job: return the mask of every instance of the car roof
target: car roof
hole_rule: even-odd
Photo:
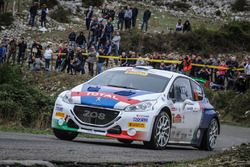
[[[110,71],[125,71],[131,69],[138,70],[142,70],[151,74],[153,74],[165,77],[170,78],[174,77],[175,78],[179,76],[185,77],[187,78],[191,78],[185,75],[174,72],[164,70],[154,69],[150,66],[137,66],[135,67],[117,67],[107,70]]]

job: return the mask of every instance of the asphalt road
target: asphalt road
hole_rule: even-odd
[[[124,163],[129,164],[129,163],[152,162],[162,162],[177,161],[198,159],[213,154],[218,153],[233,146],[243,143],[250,142],[250,128],[244,128],[225,125],[222,125],[221,130],[221,134],[218,140],[216,150],[211,152],[205,151],[200,151],[191,147],[169,146],[167,150],[160,151],[158,150],[151,150],[143,148],[142,143],[138,142],[131,145],[125,145],[120,143],[115,140],[103,139],[77,138],[72,142],[58,140],[52,135],[40,135],[4,132],[0,132],[0,160],[43,160],[53,162],[71,162],[94,163]]]

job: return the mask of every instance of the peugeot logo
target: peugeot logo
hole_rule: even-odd
[[[101,97],[97,97],[96,102],[100,102],[101,101]]]

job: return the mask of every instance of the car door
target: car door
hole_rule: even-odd
[[[190,81],[188,78],[182,77],[178,77],[173,83],[169,92],[169,97],[173,102],[173,107],[171,108],[172,118],[172,125],[170,141],[172,141],[175,143],[189,143],[192,141],[194,134],[194,129],[199,126],[199,122],[197,122],[198,118],[194,117],[195,113],[199,112],[199,103],[195,101],[194,102],[194,97],[193,92]]]

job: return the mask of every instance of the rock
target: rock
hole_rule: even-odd
[[[57,29],[59,31],[65,31],[67,29],[65,28],[60,25],[59,25]]]

